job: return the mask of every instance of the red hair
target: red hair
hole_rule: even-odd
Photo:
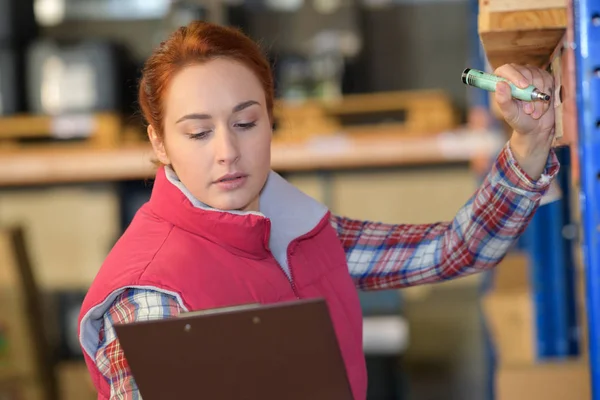
[[[270,65],[257,43],[236,29],[200,21],[196,21],[175,31],[166,41],[162,42],[146,62],[143,69],[139,90],[139,103],[144,117],[147,123],[153,126],[158,135],[163,136],[164,120],[164,97],[172,77],[182,68],[188,65],[207,62],[217,58],[227,58],[238,62],[251,69],[261,83],[265,93],[267,110],[272,117],[274,98],[274,84]]]

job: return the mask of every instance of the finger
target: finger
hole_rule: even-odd
[[[522,104],[522,108],[525,114],[529,115],[533,114],[534,110],[535,110],[534,105],[532,102],[527,101],[523,101]]]
[[[528,66],[522,67],[512,64],[515,69],[518,69],[527,80],[528,81],[528,85],[532,84],[533,80],[534,80],[532,71],[530,70]],[[525,114],[530,115],[534,113],[535,109],[535,107],[533,103],[526,101],[524,101],[522,106],[525,113]]]
[[[555,98],[555,81],[553,75],[549,72],[543,69],[536,67],[528,65],[529,68],[537,71],[542,78],[539,80],[535,80],[534,85],[541,91],[549,95],[550,95],[550,101],[542,102],[543,108],[543,115],[549,108],[553,107],[554,102]]]
[[[528,70],[532,77],[531,83],[537,88],[542,91],[546,90],[545,89],[544,79],[540,69],[535,67],[527,66],[527,70]],[[533,119],[540,119],[544,112],[544,107],[546,103],[542,101],[535,101],[530,103],[533,106],[534,110],[531,115]]]
[[[555,97],[555,81],[553,75],[546,71],[542,71],[542,74],[544,82],[544,92],[550,95],[550,101],[544,102],[545,108],[544,114],[550,107],[554,107]]]
[[[522,74],[527,80],[529,84],[532,84],[534,79],[534,68],[530,65],[528,64],[524,66],[521,66],[513,64],[514,67],[522,73]]]
[[[517,122],[519,117],[520,112],[520,108],[517,103],[517,101],[512,98],[510,86],[505,82],[498,82],[496,86],[495,99],[504,118],[509,124],[513,124]]]
[[[517,69],[516,65],[510,64],[505,64],[496,69],[494,73],[499,76],[506,79],[514,84],[519,87],[524,88],[529,87],[529,80],[525,77],[521,71],[524,70],[521,68]]]
[[[539,79],[540,83],[536,80],[535,84],[538,89],[545,93],[550,95],[550,101],[536,101],[540,106],[541,112],[540,110],[539,118],[542,118],[550,109],[554,109],[555,101],[555,97],[554,79],[552,75],[546,71],[539,69],[540,78]],[[537,115],[533,118],[537,119]]]

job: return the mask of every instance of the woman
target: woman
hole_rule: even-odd
[[[235,30],[198,21],[176,31],[147,61],[140,84],[139,101],[148,125],[148,135],[160,165],[149,202],[143,205],[101,268],[83,303],[80,319],[80,338],[88,366],[101,399],[134,399],[140,396],[114,332],[113,324],[170,317],[189,310],[257,302],[270,303],[310,297],[324,297],[328,304],[355,399],[365,399],[367,385],[362,343],[362,317],[356,289],[368,290],[398,288],[455,278],[494,267],[526,227],[559,166],[550,147],[554,130],[553,105],[512,101],[507,84],[499,84],[496,99],[514,132],[483,184],[451,222],[426,225],[395,225],[353,220],[333,215],[322,205],[295,189],[270,169],[273,104],[273,82],[269,65],[254,42]],[[537,68],[506,65],[496,72],[523,87],[531,83],[552,93],[552,76]]]

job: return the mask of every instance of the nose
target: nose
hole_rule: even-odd
[[[215,155],[216,161],[220,164],[234,164],[240,157],[239,144],[238,139],[236,134],[225,128],[226,129],[219,129],[215,136]]]

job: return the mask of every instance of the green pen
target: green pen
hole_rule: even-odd
[[[507,82],[510,85],[512,97],[518,99],[525,101],[533,101],[540,100],[546,102],[550,100],[550,95],[542,92],[532,85],[531,85],[526,88],[520,88],[515,85],[504,78],[478,70],[467,68],[463,72],[461,78],[464,84],[492,92],[496,92],[496,84],[501,81]]]

